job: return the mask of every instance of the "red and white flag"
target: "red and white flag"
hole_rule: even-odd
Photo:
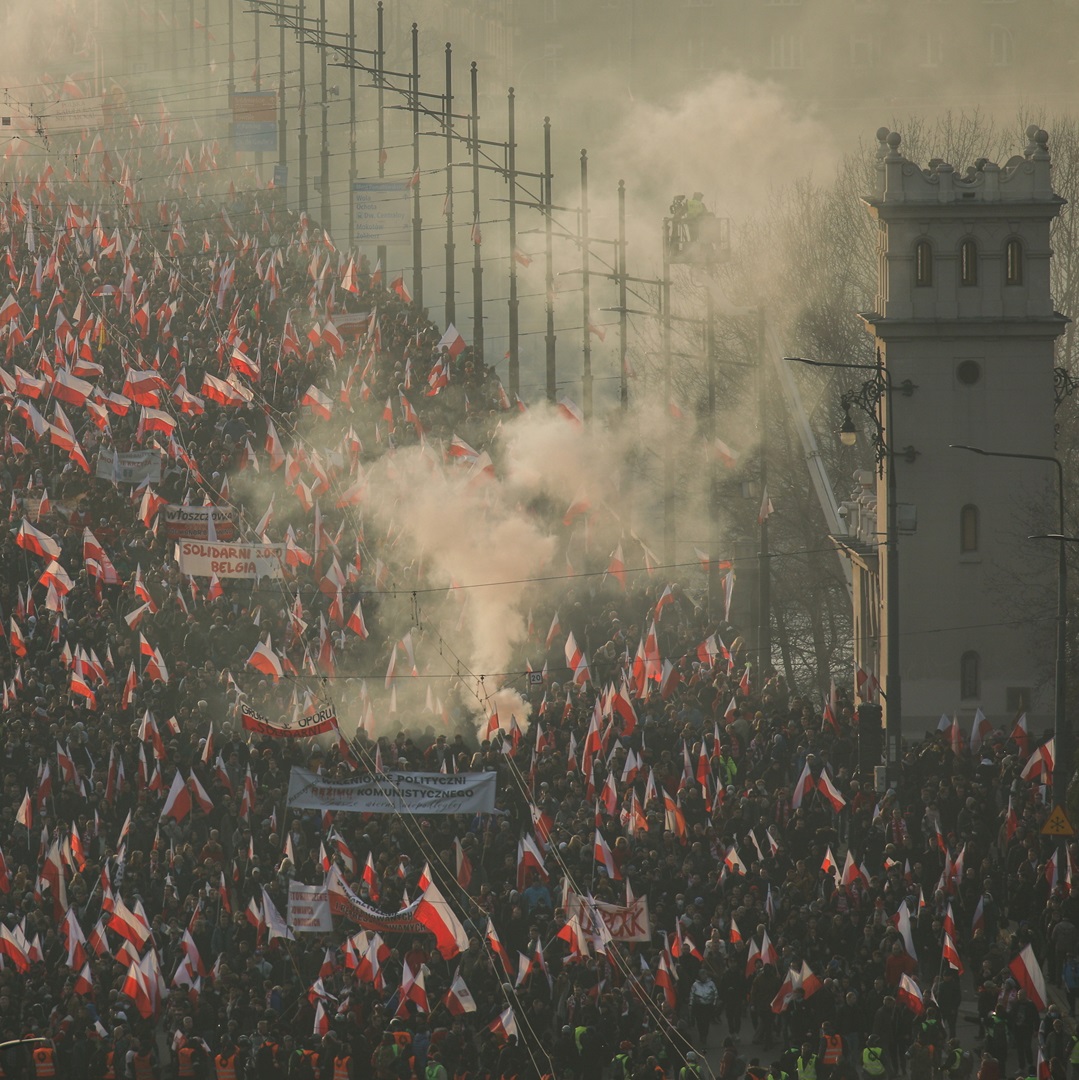
[[[896,994],[897,999],[918,1016],[924,1012],[924,1004],[921,990],[916,982],[908,975],[903,973]]]
[[[1009,968],[1021,988],[1027,992],[1029,998],[1039,1012],[1045,1011],[1048,1003],[1048,996],[1043,973],[1029,943],[1009,962]]]

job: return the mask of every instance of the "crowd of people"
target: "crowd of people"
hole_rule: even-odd
[[[491,367],[409,301],[408,288],[257,187],[214,194],[217,148],[175,140],[166,114],[155,123],[99,137],[67,159],[10,159],[0,225],[10,286],[2,305],[0,503],[9,509],[0,549],[4,751],[0,875],[0,1065],[6,1078],[222,1078],[679,1078],[706,1075],[718,1049],[721,1080],[811,1080],[853,1075],[1064,1078],[1072,1051],[1079,948],[1068,852],[1041,836],[1051,759],[1020,724],[932,734],[908,749],[890,789],[878,792],[858,753],[858,712],[843,694],[825,710],[752,660],[736,627],[711,617],[692,589],[646,573],[569,580],[533,612],[529,660],[541,677],[516,681],[533,711],[528,724],[497,715],[477,737],[468,687],[455,683],[411,723],[385,719],[310,739],[250,731],[241,707],[281,724],[366,689],[348,675],[397,663],[428,676],[405,628],[379,616],[383,598],[404,578],[390,537],[361,522],[365,469],[406,446],[440,447],[453,468],[496,470],[495,429],[518,412]],[[496,811],[471,815],[333,814],[287,808],[290,771],[298,765],[337,778],[384,771],[497,773]],[[206,508],[202,537],[283,544],[281,580],[182,573],[167,508]],[[448,901],[468,946],[447,948],[420,925],[380,931],[381,919],[412,910],[431,882]],[[289,883],[322,886],[329,878],[346,898],[329,933],[287,927]],[[962,1002],[978,1014],[979,1042],[958,1038]]]

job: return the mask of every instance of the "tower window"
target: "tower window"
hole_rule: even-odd
[[[932,246],[928,240],[919,240],[915,246],[915,286],[931,286],[933,282],[933,257]]]
[[[969,504],[962,507],[960,514],[960,554],[969,554],[977,552],[979,548],[979,512],[977,506]]]
[[[964,286],[973,286],[977,284],[977,246],[974,240],[966,239],[961,243],[959,252],[960,274],[960,284]]]
[[[966,651],[962,656],[960,662],[960,699],[965,700],[976,699],[980,697],[980,658],[978,653],[974,651]]]
[[[1013,238],[1007,241],[1005,252],[1005,285],[1021,285],[1023,281],[1023,246],[1021,240]]]

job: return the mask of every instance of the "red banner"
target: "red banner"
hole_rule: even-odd
[[[288,738],[309,737],[335,731],[337,727],[337,720],[334,707],[330,705],[324,706],[313,714],[300,716],[283,724],[274,722],[246,704],[241,704],[242,725],[246,730],[273,737]]]

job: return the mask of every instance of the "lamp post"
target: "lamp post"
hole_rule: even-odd
[[[875,364],[846,364],[787,356],[786,360],[816,367],[861,370],[874,373],[859,388],[844,393],[840,402],[844,412],[844,420],[839,432],[840,441],[847,446],[854,446],[858,433],[849,415],[852,405],[861,408],[874,424],[872,436],[880,478],[885,480],[886,510],[885,541],[885,640],[887,676],[882,692],[886,708],[885,718],[887,745],[885,756],[886,774],[889,784],[898,779],[902,734],[901,678],[900,671],[898,526],[893,417],[893,393],[896,389],[908,398],[917,387],[909,379],[894,385],[878,347]],[[912,446],[908,446],[899,451],[909,463],[918,455]]]
[[[1058,501],[1058,533],[1028,537],[1028,539],[1052,539],[1058,543],[1057,598],[1054,729],[1055,748],[1053,778],[1053,796],[1056,805],[1064,805],[1072,759],[1071,733],[1066,714],[1066,684],[1067,680],[1066,627],[1068,613],[1067,598],[1067,566],[1065,542],[1073,539],[1065,535],[1064,520],[1063,465],[1056,456],[1011,452],[993,451],[971,445],[951,444],[949,448],[963,450],[983,456],[1045,462],[1054,465],[1057,473]]]

